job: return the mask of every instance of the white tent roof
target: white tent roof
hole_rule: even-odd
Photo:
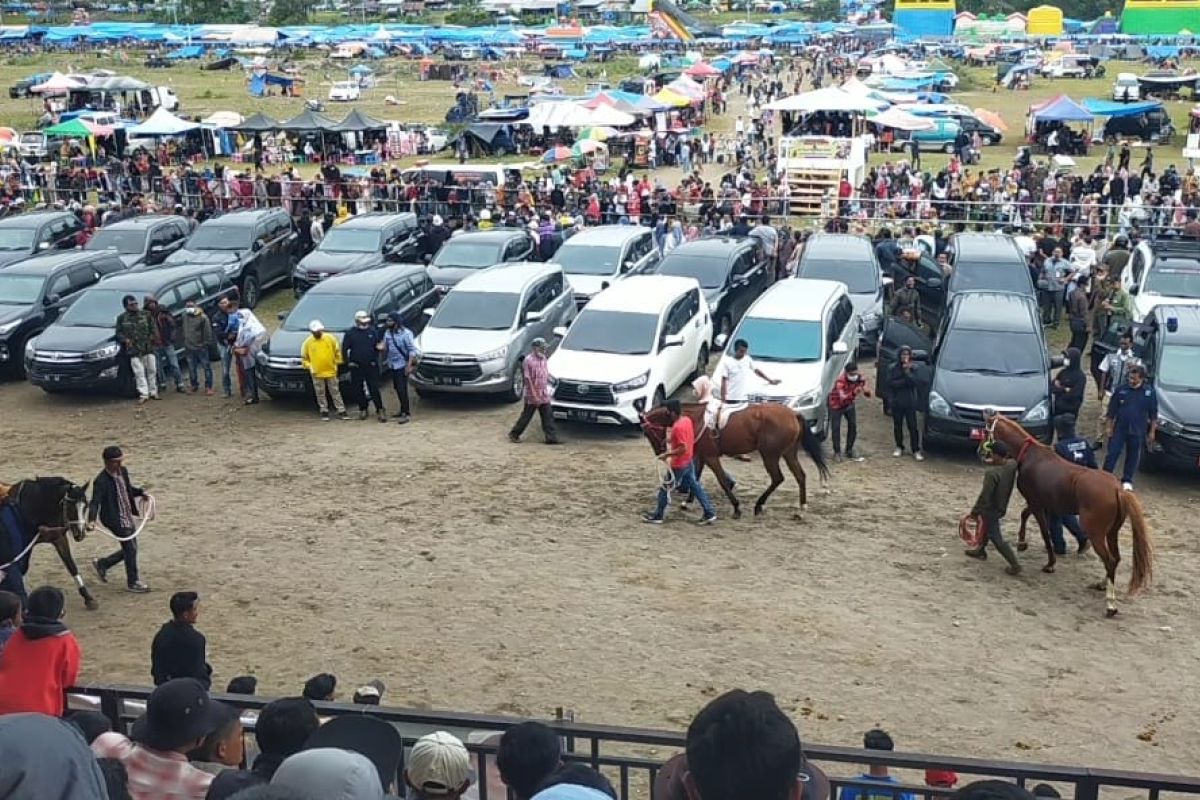
[[[877,111],[887,107],[888,103],[863,96],[856,96],[837,87],[826,87],[820,89],[785,98],[766,105],[767,109],[792,112],[813,113],[818,111],[835,112],[864,112]]]
[[[911,114],[903,110],[893,106],[874,116],[868,118],[869,122],[886,127],[908,131],[930,130],[936,127],[936,123],[932,119]]]
[[[206,125],[211,125],[218,128],[230,128],[241,124],[244,120],[243,115],[233,111],[217,111],[200,121]]]
[[[561,101],[538,103],[532,107],[528,117],[520,123],[536,128],[546,127],[553,128],[563,127],[578,128],[593,126],[605,126],[620,127],[631,125],[635,120],[634,116],[602,103],[593,109],[574,102]]]
[[[199,123],[186,121],[179,118],[172,114],[164,108],[160,107],[148,118],[141,123],[126,129],[129,136],[167,136],[180,134],[200,127]]]
[[[30,88],[30,92],[36,93],[65,94],[71,89],[82,88],[85,84],[81,81],[66,75],[60,72],[54,72],[51,77],[44,82]]]

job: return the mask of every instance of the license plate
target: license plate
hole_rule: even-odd
[[[58,374],[49,374],[47,377],[50,382],[58,382],[62,380],[62,376]]]
[[[283,382],[283,391],[299,392],[304,391],[305,387],[304,382],[294,381]]]
[[[986,432],[982,429],[976,428],[972,428],[970,432],[970,438],[976,441],[980,441],[986,438]]]
[[[571,420],[585,422],[596,422],[598,418],[597,412],[592,410],[568,409],[567,417]]]
[[[462,379],[455,377],[439,376],[435,378],[435,384],[441,385],[458,386],[462,384]]]

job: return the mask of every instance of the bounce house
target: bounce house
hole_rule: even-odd
[[[1175,35],[1184,30],[1193,31],[1200,30],[1200,0],[1126,0],[1121,16],[1121,32],[1125,34],[1138,35]]]
[[[1057,36],[1062,35],[1064,31],[1063,14],[1062,9],[1052,6],[1045,5],[1031,8],[1027,15],[1026,31],[1029,36]]]
[[[893,22],[900,36],[912,38],[929,37],[947,37],[952,35],[955,21],[955,0],[896,0],[894,9]]]

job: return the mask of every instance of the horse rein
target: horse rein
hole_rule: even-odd
[[[986,436],[985,443],[989,452],[991,447],[995,442],[995,428],[1000,415],[993,411],[985,427]],[[1019,466],[1031,447],[1036,443],[1035,438],[1027,434],[1019,449],[1015,460]]]

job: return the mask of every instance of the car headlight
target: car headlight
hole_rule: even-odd
[[[876,326],[879,321],[879,314],[873,311],[868,311],[861,314],[860,318],[864,328],[871,328]]]
[[[647,384],[649,376],[649,369],[636,377],[626,381],[614,384],[612,388],[615,393],[622,393],[642,388]]]
[[[1049,417],[1049,404],[1047,400],[1042,400],[1026,412],[1022,417],[1023,422],[1037,423],[1046,421]]]
[[[31,339],[26,342],[24,350],[24,358],[27,360],[31,360],[34,358],[36,350],[36,339]]]
[[[239,263],[237,261],[223,265],[223,270],[227,276],[231,276],[237,273],[240,267]]]
[[[9,333],[17,327],[21,323],[20,319],[3,324],[0,324],[0,335],[5,335]]]
[[[949,416],[952,412],[949,404],[940,394],[932,390],[929,394],[928,407],[931,413],[941,416]]]
[[[1183,425],[1179,422],[1170,418],[1160,414],[1157,418],[1157,428],[1169,434],[1178,434],[1183,432]]]
[[[120,351],[120,345],[116,343],[111,343],[98,348],[84,353],[82,357],[84,361],[97,361],[115,357]]]
[[[811,406],[817,404],[819,397],[819,390],[816,390],[794,397],[790,400],[788,405],[792,408],[797,409]]]
[[[477,357],[479,361],[483,362],[502,359],[505,358],[508,352],[508,345],[506,345],[485,353],[481,354]]]

